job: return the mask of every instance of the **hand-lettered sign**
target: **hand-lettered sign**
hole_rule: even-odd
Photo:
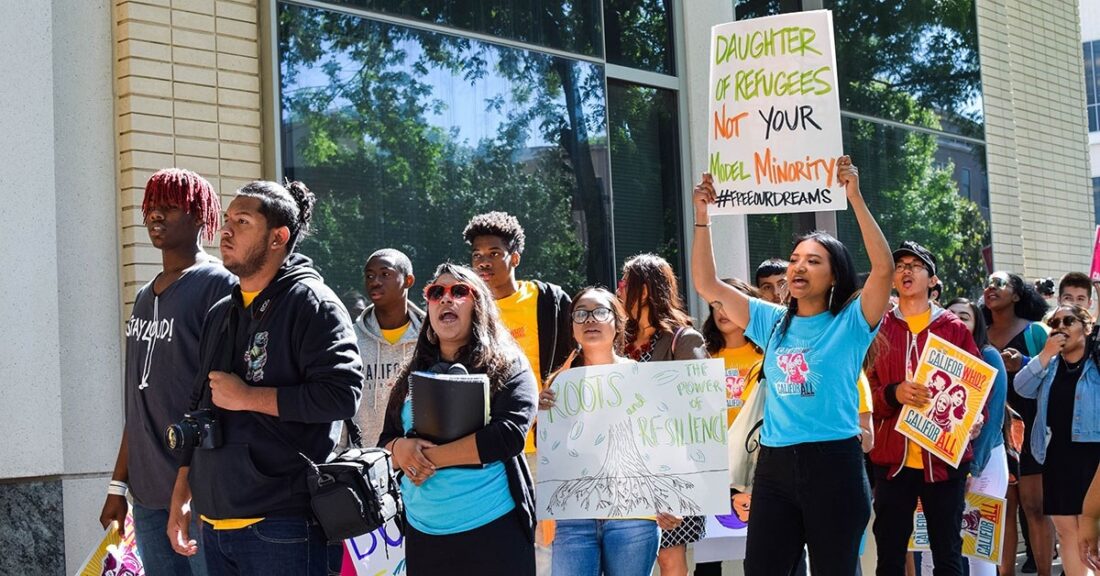
[[[1093,256],[1090,271],[1090,279],[1094,282],[1100,281],[1100,226],[1097,226],[1094,238]]]
[[[346,567],[341,576],[402,576],[406,574],[403,536],[392,520],[379,529],[362,536],[345,540],[345,551],[355,571],[349,573]]]
[[[539,472],[535,490],[539,518],[572,519],[653,516],[657,511],[681,515],[728,514],[730,508],[728,460],[726,442],[726,394],[722,359],[687,361],[615,364],[572,369],[559,374],[551,386],[556,393],[555,406],[540,413],[537,439]]]
[[[954,467],[958,467],[970,439],[971,428],[985,404],[997,372],[994,368],[934,334],[930,334],[912,380],[928,387],[932,394],[931,402],[921,410],[907,404],[901,411],[895,429],[931,453]]]
[[[842,153],[841,129],[831,11],[820,10],[720,24],[712,28],[708,134],[709,172],[713,175],[718,199],[710,208],[712,214],[787,213],[846,209],[847,203],[844,188],[837,180],[837,159]]]

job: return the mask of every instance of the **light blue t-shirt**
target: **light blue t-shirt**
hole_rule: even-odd
[[[748,338],[765,349],[764,366],[767,394],[764,409],[764,423],[761,433],[761,444],[771,447],[780,447],[809,442],[830,441],[856,437],[860,434],[858,418],[858,390],[856,385],[867,349],[877,333],[878,325],[871,329],[863,316],[860,298],[853,300],[836,316],[827,311],[810,317],[793,316],[785,334],[781,334],[779,324],[787,309],[755,298],[750,300],[749,309],[750,319],[745,333]]]
[[[502,462],[495,462],[480,468],[446,468],[438,470],[425,483],[418,487],[406,477],[402,478],[402,496],[409,522],[418,531],[432,535],[449,535],[474,529],[488,524],[514,509],[515,504],[510,492],[506,473]],[[402,424],[406,433],[412,428],[411,402],[406,399],[402,411]]]

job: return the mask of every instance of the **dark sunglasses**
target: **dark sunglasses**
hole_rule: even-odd
[[[475,293],[475,289],[470,285],[459,283],[449,285],[433,284],[426,286],[424,290],[424,296],[427,301],[432,302],[437,302],[449,295],[454,301],[462,301],[468,298]]]
[[[1050,328],[1056,330],[1063,326],[1067,328],[1076,325],[1080,320],[1074,316],[1066,316],[1061,318],[1053,318],[1048,321],[1047,324]]]
[[[1005,278],[999,277],[994,276],[989,278],[986,285],[987,288],[1001,289],[1004,288],[1010,284],[1009,280]]]
[[[597,323],[606,323],[612,320],[613,316],[613,312],[610,308],[602,307],[591,310],[577,309],[572,312],[572,319],[575,324],[583,324],[587,322],[589,318],[593,318]]]

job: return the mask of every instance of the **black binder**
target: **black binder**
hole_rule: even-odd
[[[480,430],[490,422],[490,400],[488,375],[484,374],[467,374],[461,365],[454,365],[450,373],[412,372],[409,377],[412,414],[412,429],[410,435],[425,439],[437,444],[448,443]]]

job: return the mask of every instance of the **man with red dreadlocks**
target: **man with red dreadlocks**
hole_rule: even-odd
[[[116,520],[121,530],[127,511],[126,491],[133,495],[136,541],[147,575],[206,575],[202,555],[186,557],[176,554],[167,538],[168,511],[177,470],[176,456],[166,447],[163,434],[167,426],[178,421],[188,407],[199,365],[199,340],[204,317],[212,305],[230,293],[237,280],[218,260],[203,251],[200,240],[213,241],[218,231],[221,212],[219,198],[209,182],[194,172],[177,168],[158,170],[147,182],[142,205],[143,220],[151,242],[161,253],[163,271],[139,290],[126,326],[125,387],[125,424],[118,456],[100,519],[104,527]]]

